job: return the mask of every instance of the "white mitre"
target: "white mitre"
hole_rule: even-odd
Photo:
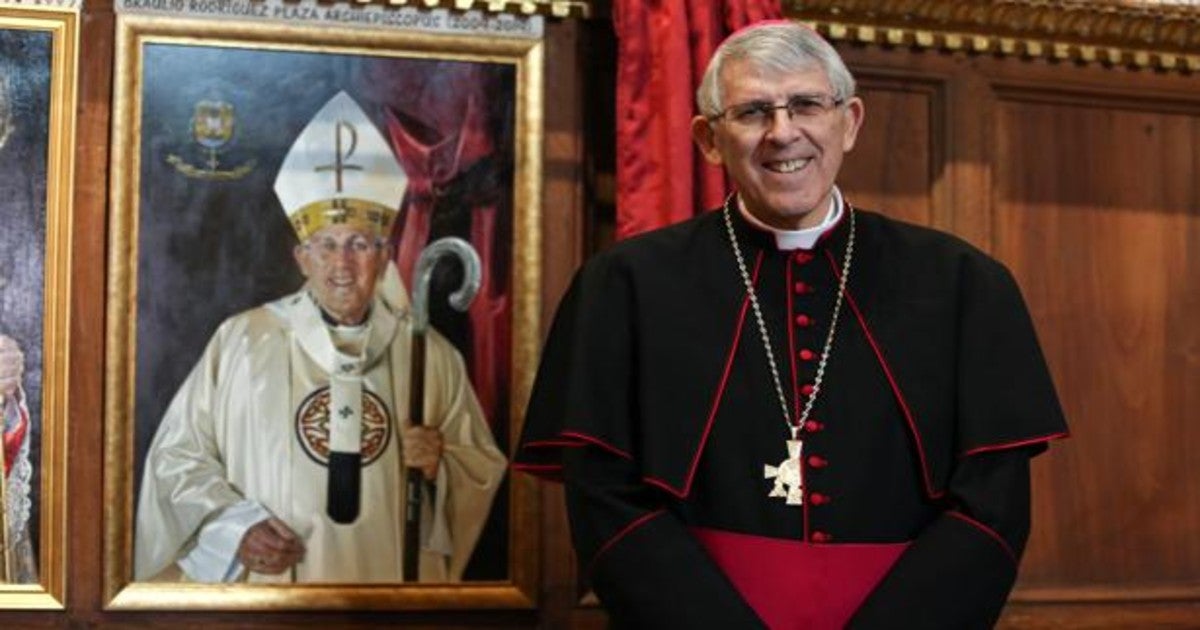
[[[334,224],[347,224],[368,229],[384,239],[389,236],[409,180],[387,141],[354,100],[343,90],[329,100],[307,125],[290,148],[274,184],[274,190],[299,238],[303,241],[322,228]]]

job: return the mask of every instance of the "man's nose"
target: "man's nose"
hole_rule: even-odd
[[[780,107],[773,110],[770,118],[767,124],[766,135],[769,140],[780,143],[788,143],[795,140],[801,133],[799,127],[792,115],[786,107]]]
[[[353,248],[348,244],[342,244],[337,247],[333,256],[333,262],[340,266],[347,266],[353,264],[356,260]]]

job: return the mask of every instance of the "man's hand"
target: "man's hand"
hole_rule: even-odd
[[[13,339],[5,335],[0,334],[0,396],[7,398],[13,396],[20,384],[24,369],[24,356]]]
[[[305,549],[298,535],[294,532],[282,521],[274,516],[255,524],[248,529],[239,546],[237,557],[249,570],[259,573],[275,575],[284,572],[300,561],[303,557]]]
[[[440,430],[431,427],[421,426],[409,426],[402,430],[403,458],[404,466],[421,470],[426,480],[433,481],[436,477],[443,449],[443,438]]]

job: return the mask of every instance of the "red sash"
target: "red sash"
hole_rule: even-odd
[[[771,630],[818,630],[842,628],[910,543],[872,543],[816,544],[795,540],[770,538],[703,528],[690,529],[748,603]]]

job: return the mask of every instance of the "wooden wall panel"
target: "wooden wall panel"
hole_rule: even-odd
[[[935,150],[941,143],[933,113],[938,107],[936,100],[940,95],[935,84],[894,79],[887,77],[868,74],[859,78],[859,93],[865,104],[865,119],[854,149],[845,158],[839,182],[847,199],[858,207],[880,211],[895,218],[923,225],[933,225],[932,183],[940,165],[940,154]]]
[[[81,14],[78,115],[74,220],[72,341],[69,355],[71,374],[68,519],[73,525],[69,528],[67,604],[70,619],[79,624],[93,623],[101,606],[101,565],[102,531],[99,515],[103,512],[103,364],[105,344],[105,252],[107,229],[109,110],[112,96],[113,18],[111,0],[89,1]],[[21,622],[0,617],[0,625],[19,627]]]
[[[1003,630],[1139,630],[1196,629],[1200,618],[1200,604],[1183,602],[1140,602],[1115,605],[1075,604],[1010,604],[997,627]]]
[[[1035,531],[1024,563],[1023,584],[1030,595],[1065,597],[1095,595],[1099,586],[1124,599],[1171,593],[1200,597],[1200,536],[1195,535],[1200,519],[1200,424],[1196,423],[1200,361],[1196,321],[1200,323],[1200,259],[1197,254],[1200,220],[1197,150],[1200,146],[1200,107],[1195,114],[1130,111],[1098,102],[1093,106],[1008,101],[998,105],[994,254],[1009,264],[1026,294],[1073,430],[1073,439],[1051,452],[1036,468]]]
[[[585,232],[584,161],[583,107],[557,107],[549,100],[545,112],[545,189],[543,197],[543,257],[544,261],[542,319],[543,334],[548,330],[562,295],[566,291],[574,271],[584,258],[583,236]],[[541,572],[543,579],[541,598],[541,623],[548,627],[566,627],[571,625],[570,616],[578,598],[574,557],[571,549],[562,488],[559,484],[538,483],[542,494],[540,502],[542,509]],[[558,52],[558,63],[551,63],[547,54],[546,86],[554,86],[558,97],[577,104],[581,103],[584,74],[581,70],[583,59],[579,52],[586,40],[586,32],[580,23],[559,23],[547,32],[547,49]]]
[[[892,127],[927,130],[931,164],[929,188],[931,224],[958,234],[996,256],[1013,270],[1029,304],[1072,428],[1072,439],[1057,443],[1034,463],[1034,529],[1014,596],[999,626],[1018,628],[1200,627],[1200,428],[1195,420],[1200,398],[1200,177],[1200,78],[1017,59],[843,45],[842,52],[863,83],[868,115],[887,124],[863,129],[866,144],[849,157],[843,183],[860,203],[865,194],[882,208],[912,209],[913,191],[885,174],[896,157],[879,153],[915,144],[872,145],[871,134],[893,135]],[[911,100],[872,83],[871,77],[901,77],[891,85],[929,85],[929,123],[921,122]]]

